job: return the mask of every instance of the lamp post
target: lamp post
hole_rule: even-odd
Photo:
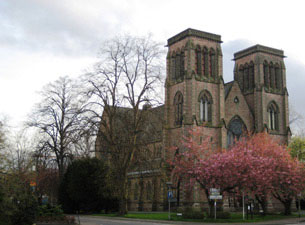
[[[168,219],[170,220],[171,219],[170,214],[170,201],[173,196],[172,189],[171,191],[172,186],[172,182],[166,182],[166,184],[168,188],[168,196],[167,194],[169,206]]]

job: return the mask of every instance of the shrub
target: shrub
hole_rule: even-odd
[[[118,201],[112,197],[113,187],[111,187],[109,183],[108,172],[108,168],[102,161],[95,158],[85,158],[83,159],[74,160],[68,167],[60,186],[59,193],[59,200],[63,207],[64,213],[74,213],[79,212],[86,213],[99,212],[104,209],[106,211],[117,211],[118,207]]]
[[[184,209],[182,213],[182,218],[187,219],[204,219],[204,213],[201,211],[197,209],[194,209],[190,207],[188,207]]]
[[[37,220],[40,221],[48,222],[55,221],[60,221],[64,220],[64,215],[62,210],[60,206],[52,206],[48,204],[49,205],[43,205],[38,207],[38,215]]]
[[[231,216],[230,212],[218,211],[217,210],[216,215],[217,219],[230,219],[231,217]],[[208,216],[210,217],[208,218],[213,218],[215,217],[214,212]]]

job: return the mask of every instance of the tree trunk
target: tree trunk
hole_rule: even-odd
[[[123,179],[123,181],[121,185],[123,185],[119,189],[121,192],[119,196],[120,197],[119,202],[119,215],[124,215],[128,213],[127,202],[128,204],[128,193],[127,189],[128,183],[127,177],[126,175]]]
[[[258,201],[261,206],[261,207],[263,211],[263,215],[266,215],[267,213],[267,209],[268,203],[267,198],[268,197],[264,196],[255,195],[256,200]]]
[[[291,215],[291,207],[292,199],[288,199],[286,200],[283,202],[282,202],[284,206],[285,210],[284,208],[284,215]]]
[[[284,207],[284,215],[291,215],[291,206],[293,199],[291,196],[292,195],[287,194],[287,195],[283,197],[279,194],[277,193],[273,193],[274,198],[278,199],[283,205]]]
[[[143,211],[144,207],[144,203],[143,201],[144,195],[143,197],[144,193],[144,187],[143,178],[140,178],[139,184],[140,188],[140,192],[138,206],[138,211]]]

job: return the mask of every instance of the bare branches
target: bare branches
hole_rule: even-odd
[[[44,137],[44,143],[42,146],[51,151],[55,156],[60,175],[62,176],[67,159],[72,156],[71,145],[77,141],[82,132],[83,128],[82,113],[83,115],[85,101],[79,96],[77,87],[73,81],[67,77],[62,77],[50,84],[41,92],[42,100],[35,109],[33,116],[28,124],[31,127],[37,128]]]
[[[118,37],[105,43],[101,49],[100,54],[100,62],[96,64],[92,72],[86,74],[83,78],[87,88],[86,94],[90,100],[87,109],[91,114],[90,122],[93,124],[98,132],[96,146],[98,156],[109,160],[118,177],[122,183],[123,194],[125,195],[127,182],[127,174],[132,164],[136,162],[136,157],[140,157],[140,151],[144,151],[145,145],[152,141],[148,138],[144,138],[144,134],[151,118],[149,117],[154,114],[149,112],[149,110],[142,110],[143,105],[157,106],[161,102],[155,94],[161,86],[161,75],[165,67],[161,59],[164,55],[161,45],[152,41],[150,37],[144,38],[139,38],[128,36]],[[121,198],[126,200],[126,196]]]

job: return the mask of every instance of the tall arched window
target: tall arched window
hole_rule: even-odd
[[[270,84],[269,75],[269,66],[267,61],[264,61],[264,81],[265,87],[269,88]]]
[[[174,100],[175,114],[175,124],[178,125],[182,125],[183,117],[183,95],[178,91],[175,96]]]
[[[203,59],[203,63],[204,67],[203,65],[204,71],[204,76],[206,76],[206,78],[209,74],[209,63],[208,50],[205,46],[203,50],[203,56],[204,54]]]
[[[178,52],[175,59],[175,80],[178,80],[180,77],[180,63],[181,57],[179,52]]]
[[[244,89],[245,91],[249,89],[249,67],[247,63],[245,64],[244,73]]]
[[[216,75],[216,62],[215,51],[212,47],[210,50],[210,73],[212,77],[215,77]]]
[[[270,130],[278,130],[278,116],[279,112],[278,107],[274,101],[270,103],[269,104],[267,108],[268,116],[268,124],[269,122],[268,126]]]
[[[152,201],[152,185],[150,181],[148,181],[147,184],[146,192],[147,196],[146,194],[146,199],[150,201],[151,199]]]
[[[238,116],[234,116],[231,120],[228,125],[227,140],[227,145],[228,147],[233,144],[234,144],[236,140],[240,140],[239,139],[247,130],[247,129],[244,123],[240,117]]]
[[[174,51],[171,58],[171,64],[170,66],[171,70],[171,74],[172,80],[176,80],[176,62],[175,57],[176,55]]]
[[[139,183],[135,183],[134,192],[134,200],[138,200],[139,189],[138,184]]]
[[[180,58],[180,74],[179,78],[182,79],[184,78],[184,69],[185,71],[184,62],[185,64],[184,58],[185,56],[184,51],[181,51]]]
[[[205,90],[200,93],[198,101],[199,101],[199,115],[200,121],[205,122],[211,122],[212,120],[212,98],[210,93],[206,90]]]
[[[274,66],[272,62],[270,62],[269,66],[270,80],[270,86],[271,88],[275,88],[275,75]]]
[[[251,91],[254,87],[254,64],[251,60],[249,67],[249,87]]]
[[[281,90],[282,79],[280,67],[278,63],[276,63],[275,66],[275,83],[276,89]]]
[[[203,74],[202,73],[202,53],[200,47],[201,46],[197,46],[196,51],[196,73],[199,75]]]
[[[238,70],[239,76],[238,75],[239,78],[239,82],[241,90],[245,89],[244,88],[244,68],[242,64],[239,68],[239,72]]]

